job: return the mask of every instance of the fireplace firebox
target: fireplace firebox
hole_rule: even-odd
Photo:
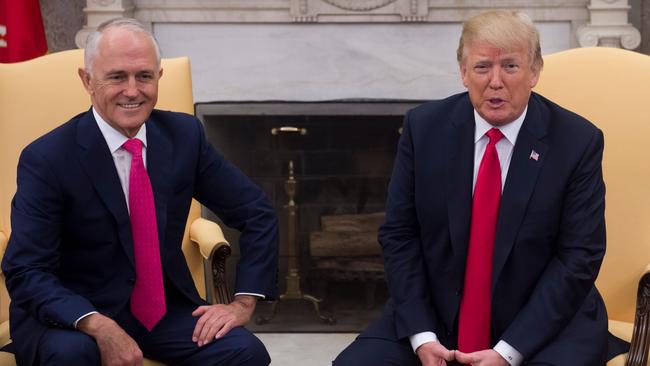
[[[196,115],[204,124],[208,139],[227,159],[236,165],[264,190],[277,210],[280,224],[280,248],[279,279],[280,294],[287,291],[285,278],[292,258],[287,242],[295,239],[298,250],[294,259],[299,268],[301,289],[322,300],[320,307],[324,314],[335,318],[337,322],[324,322],[314,314],[312,304],[297,302],[278,302],[277,316],[263,324],[250,323],[249,328],[258,332],[304,331],[309,332],[359,331],[379,315],[387,295],[379,246],[376,242],[376,231],[383,218],[386,194],[404,113],[420,103],[416,101],[355,101],[324,102],[234,102],[200,103],[196,105]],[[289,199],[285,187],[289,174],[289,161],[292,165],[296,183],[294,237],[290,238],[287,206]],[[225,228],[225,233],[233,248],[233,254],[228,263],[229,282],[234,284],[235,265],[239,255],[237,231]],[[271,304],[260,302],[255,315],[257,319],[270,316]],[[276,133],[283,128],[295,128],[298,133]],[[206,210],[203,215],[215,219],[212,213]]]

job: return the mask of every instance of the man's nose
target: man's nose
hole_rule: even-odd
[[[501,75],[501,71],[498,67],[491,72],[489,87],[493,89],[499,89],[503,87],[503,84]]]
[[[134,77],[129,77],[126,83],[124,90],[123,89],[123,94],[128,97],[133,98],[137,97],[138,93],[137,83]]]

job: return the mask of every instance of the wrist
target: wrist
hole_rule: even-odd
[[[255,296],[249,295],[238,295],[234,297],[233,303],[237,304],[247,309],[255,306],[258,300],[259,299]]]
[[[101,334],[104,329],[112,324],[115,324],[113,320],[101,314],[97,313],[93,313],[83,318],[79,321],[77,325],[77,329],[84,333],[85,333],[94,338]]]

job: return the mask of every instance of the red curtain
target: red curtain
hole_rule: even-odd
[[[43,55],[47,52],[47,42],[45,36],[44,28],[39,5],[39,0],[0,0],[0,63],[8,63],[28,60]]]

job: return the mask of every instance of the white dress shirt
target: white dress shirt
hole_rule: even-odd
[[[505,184],[514,146],[527,112],[527,106],[521,115],[515,120],[505,125],[496,127],[501,131],[504,136],[495,146],[499,159],[501,171],[502,192]],[[484,119],[474,109],[475,125],[474,154],[473,189],[477,178],[479,167],[487,146],[489,139],[486,134],[490,129],[495,128]],[[523,361],[523,356],[505,341],[501,340],[495,345],[494,350],[500,354],[512,366],[519,366]],[[438,341],[436,334],[428,331],[415,334],[409,337],[412,348],[414,352],[423,344],[425,343]]]

